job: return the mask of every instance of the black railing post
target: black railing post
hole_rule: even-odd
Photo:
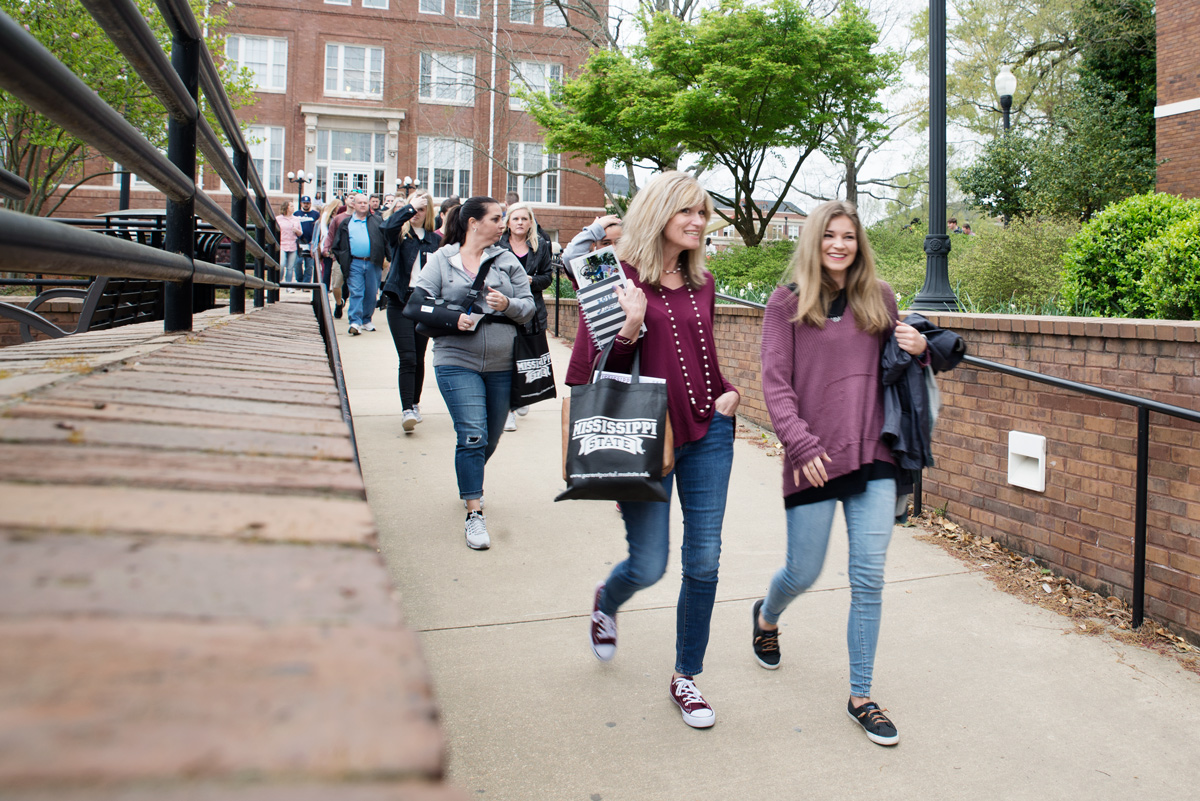
[[[265,291],[261,288],[256,288],[253,303],[255,308],[262,308],[265,304]],[[262,280],[266,275],[264,258],[256,258],[255,267],[255,277]],[[256,229],[256,241],[265,253],[266,239],[264,226],[258,225]],[[257,196],[256,201],[260,216],[265,220],[267,213],[267,204],[265,196]]]
[[[191,263],[195,253],[194,184],[192,194],[186,201],[178,202],[167,199],[165,249],[169,252],[183,254]],[[196,173],[197,125],[196,121],[182,122],[172,116],[168,116],[168,160],[194,182]],[[191,279],[180,282],[167,282],[165,289],[164,326],[165,331],[187,331],[192,329],[193,299],[193,283]],[[176,32],[173,40],[171,57],[172,65],[194,102],[198,94],[200,40],[183,37],[182,32]]]
[[[236,225],[245,230],[247,218],[247,197],[240,197],[234,194],[231,201],[231,214]],[[244,273],[246,265],[246,247],[244,241],[231,242],[231,250],[230,267]],[[230,289],[230,314],[245,314],[245,287],[235,286]],[[235,169],[244,186],[247,184],[248,170],[248,155],[235,147],[232,158]]]
[[[282,278],[283,271],[282,268],[283,257],[281,233],[273,218],[267,218],[268,225],[274,226],[274,231],[277,244],[274,250],[275,259],[277,266],[270,268],[269,272],[271,282],[278,284]],[[278,302],[280,293],[279,289],[273,289],[268,291],[267,299],[269,304]]]
[[[561,291],[560,280],[561,274],[560,269],[560,265],[557,261],[554,266],[555,300],[555,313],[554,336],[560,336],[559,323],[559,313]]]
[[[1144,604],[1146,561],[1148,473],[1149,409],[1144,406],[1138,406],[1137,463],[1135,510],[1134,563],[1133,574],[1132,621],[1133,628],[1139,628],[1144,618]]]

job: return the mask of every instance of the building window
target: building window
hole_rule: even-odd
[[[547,27],[566,27],[566,19],[564,7],[560,4],[561,0],[545,0],[543,12],[543,24]]]
[[[421,53],[419,68],[419,95],[422,102],[442,103],[458,105],[470,105],[474,103],[475,61],[474,56],[463,56],[441,53]]]
[[[553,84],[562,83],[562,66],[558,64],[549,64],[537,62],[525,62],[521,61],[514,64],[510,69],[509,108],[516,110],[525,109],[525,102],[515,95],[517,87],[524,87],[535,93],[543,93],[548,92]]]
[[[351,0],[324,0],[325,4],[341,5],[346,6],[351,6]]]
[[[456,15],[460,17],[479,18],[479,0],[456,0]]]
[[[389,6],[389,0],[362,0],[362,4],[363,8],[382,9],[386,10]]]
[[[436,14],[444,14],[444,0],[419,0],[419,10],[421,13]]]
[[[240,68],[248,69],[253,73],[255,89],[263,91],[285,91],[287,83],[288,44],[287,39],[243,36],[229,36],[226,40],[226,60]]]
[[[510,0],[510,21],[516,23],[525,23],[532,24],[534,21],[535,5],[535,0]]]
[[[530,143],[510,142],[508,150],[508,167],[507,192],[516,192],[524,202],[554,204],[558,203],[559,172],[559,154],[545,153],[541,143]]]
[[[472,149],[469,143],[451,139],[418,137],[417,160],[417,177],[436,199],[443,199],[454,194],[464,199],[471,196]]]
[[[249,155],[267,191],[272,192],[283,191],[284,128],[268,126],[249,126],[246,131]]]
[[[371,47],[344,44],[326,44],[325,80],[325,93],[332,95],[374,98],[382,97],[383,85],[383,49]]]

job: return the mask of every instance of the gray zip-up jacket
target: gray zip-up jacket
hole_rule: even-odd
[[[433,366],[457,366],[480,372],[511,370],[513,365],[513,344],[518,328],[502,321],[482,320],[474,332],[434,338]],[[476,308],[520,324],[531,319],[536,312],[528,275],[518,259],[507,249],[494,245],[483,250],[480,264],[491,263],[484,287],[496,289],[511,300],[504,312],[493,312],[486,304],[486,289],[481,291]],[[474,280],[467,272],[451,263],[451,258],[459,253],[460,245],[452,244],[441,248],[430,256],[417,281],[416,286],[453,304],[464,305]]]

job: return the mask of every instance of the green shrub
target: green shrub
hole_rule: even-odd
[[[973,303],[980,307],[991,307],[1003,304],[1025,307],[1031,304],[1041,305],[1058,297],[1062,289],[1063,255],[1072,236],[1079,232],[1080,224],[1071,220],[1057,219],[1026,219],[1014,219],[1007,227],[991,226],[983,227],[959,256],[952,271],[952,281],[960,295],[969,295]],[[954,237],[952,246],[957,249],[962,238]]]
[[[764,288],[768,296],[776,285],[789,281],[784,274],[794,249],[794,243],[790,240],[781,240],[763,244],[757,247],[736,246],[707,257],[707,267],[714,275],[718,286]]]
[[[1143,249],[1146,259],[1144,287],[1153,300],[1154,317],[1161,319],[1181,319],[1200,320],[1200,209],[1191,216],[1169,227],[1160,235],[1148,241]]]
[[[1186,200],[1163,192],[1133,196],[1110,205],[1090,220],[1072,241],[1065,257],[1064,298],[1068,304],[1085,304],[1102,316],[1123,317],[1146,317],[1155,311],[1156,303],[1144,280],[1149,255],[1148,242],[1164,232],[1170,227],[1200,213],[1200,200]]]
[[[927,259],[923,247],[926,231],[923,222],[906,229],[892,222],[881,222],[867,229],[867,235],[875,256],[876,268],[879,277],[888,282],[900,296],[899,305],[903,309],[906,304],[923,286]]]

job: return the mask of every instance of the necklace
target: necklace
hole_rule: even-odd
[[[681,272],[681,268],[677,266],[676,268],[672,269],[664,269],[662,274],[669,275],[678,274]]]
[[[687,292],[696,320],[696,324],[700,334],[701,352],[703,364],[703,376],[705,386],[702,390],[704,405],[700,407],[682,352],[677,321],[673,310],[661,286],[658,292],[668,316],[678,356],[691,405],[701,414],[706,414],[712,409],[713,401],[711,396],[712,388],[711,374],[702,320],[693,290],[688,286]]]

